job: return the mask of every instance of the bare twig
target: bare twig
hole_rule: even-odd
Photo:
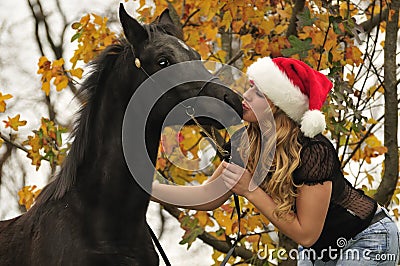
[[[183,24],[182,27],[183,28],[188,25],[189,22],[192,17],[200,11],[200,9],[198,9],[196,10],[188,16],[188,17]]]
[[[38,47],[40,52],[42,56],[44,56],[44,52],[42,44],[40,39],[39,32],[39,25],[41,21],[44,18],[39,17],[35,12],[34,6],[31,2],[30,0],[27,0],[27,2],[29,6],[33,17],[35,21],[35,36]]]
[[[13,141],[8,137],[2,133],[0,131],[0,138],[4,140],[4,141],[12,146],[17,148],[27,153],[28,153],[28,149],[20,144]]]

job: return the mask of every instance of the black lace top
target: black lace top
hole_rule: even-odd
[[[326,218],[321,235],[315,244],[310,247],[316,251],[318,257],[323,249],[328,249],[322,254],[327,255],[329,246],[333,249],[341,249],[337,244],[338,239],[343,238],[348,240],[366,228],[370,223],[377,209],[377,204],[375,200],[365,195],[363,191],[355,188],[352,185],[343,175],[337,153],[331,142],[324,135],[320,134],[311,139],[303,136],[299,137],[299,141],[302,145],[300,156],[301,161],[299,167],[293,172],[293,180],[296,185],[310,185],[321,184],[326,181],[332,181],[332,186],[331,199]],[[232,150],[232,161],[239,165],[243,166],[239,154],[237,150]],[[240,130],[231,137],[239,139],[245,130]],[[225,147],[230,151],[230,143]]]
[[[313,185],[327,181],[332,181],[332,188],[330,204],[324,226],[321,235],[315,244],[311,247],[318,252],[330,246],[334,249],[339,249],[337,242],[339,238],[343,237],[349,239],[368,227],[377,209],[377,204],[375,200],[365,195],[362,190],[355,189],[349,181],[344,178],[336,151],[330,141],[321,134],[311,138],[301,137],[299,140],[303,147],[300,154],[301,160],[300,165],[293,174],[294,183],[298,185],[302,184],[307,185]]]

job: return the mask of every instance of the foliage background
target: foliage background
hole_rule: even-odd
[[[259,56],[289,56],[302,59],[316,69],[324,70],[335,83],[335,88],[324,108],[328,124],[328,134],[336,145],[348,179],[367,193],[375,195],[382,204],[388,205],[398,218],[398,145],[396,140],[398,113],[397,79],[396,50],[398,42],[398,1],[381,2],[363,1],[296,1],[292,2],[264,1],[167,1],[155,0],[155,7],[145,1],[126,1],[131,14],[135,13],[142,22],[149,22],[165,8],[169,7],[174,18],[184,26],[185,41],[201,53],[203,58],[232,64],[243,70]],[[113,42],[120,31],[116,16],[119,1],[86,1],[84,7],[78,2],[28,0],[16,8],[11,1],[2,2],[0,12],[0,107],[6,109],[2,117],[4,123],[1,128],[3,157],[0,162],[1,172],[1,217],[12,217],[30,207],[35,196],[61,162],[68,149],[68,133],[80,100],[73,99],[80,82],[84,64],[105,46]],[[213,212],[197,212],[166,208],[168,212],[177,218],[185,232],[175,236],[175,243],[182,237],[181,244],[197,245],[196,236],[215,248],[210,264],[229,248],[225,241],[227,237],[232,237],[238,229],[234,219],[230,219],[233,212],[232,203],[228,203]],[[247,235],[243,238],[240,253],[249,262],[255,262],[250,251],[255,252],[266,245],[277,247],[276,239],[266,232],[271,231],[267,220],[243,199],[244,215],[242,233]],[[164,135],[165,149],[174,145],[192,156],[197,157],[199,133],[190,128],[179,133],[170,128]],[[188,173],[174,167],[161,152],[158,168],[167,177],[173,177],[177,183],[202,182],[211,171],[204,173]],[[163,220],[170,215],[160,211],[161,232],[165,232]],[[384,74],[382,64],[393,67]],[[386,152],[386,172],[382,166]],[[387,12],[389,4],[395,9]]]

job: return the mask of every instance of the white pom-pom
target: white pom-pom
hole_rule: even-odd
[[[306,111],[302,117],[301,124],[301,130],[304,134],[307,138],[308,137],[312,138],[318,134],[323,132],[326,126],[325,117],[323,113],[318,110],[308,110],[310,111]]]

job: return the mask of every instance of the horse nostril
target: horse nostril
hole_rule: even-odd
[[[229,96],[226,94],[224,94],[224,98],[223,98],[225,103],[229,103]]]

